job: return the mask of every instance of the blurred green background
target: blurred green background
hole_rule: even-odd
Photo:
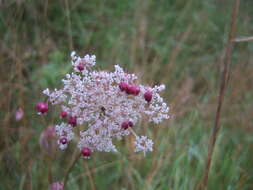
[[[214,122],[224,50],[230,26],[230,16],[234,1],[230,0],[87,0],[0,0],[0,108],[0,189],[48,190],[50,176],[48,172],[51,168],[53,181],[61,181],[72,157],[75,146],[70,147],[66,152],[58,151],[50,157],[40,148],[39,141],[41,133],[47,126],[57,123],[57,120],[53,121],[57,114],[52,112],[44,120],[35,113],[34,104],[43,98],[41,91],[47,87],[51,88],[60,87],[61,83],[60,79],[70,70],[70,51],[75,50],[81,55],[89,53],[97,55],[97,68],[101,69],[112,70],[114,64],[119,64],[130,72],[135,72],[146,83],[152,85],[163,82],[167,88],[163,94],[171,109],[171,119],[158,126],[142,122],[137,130],[153,138],[155,143],[155,151],[144,156],[133,152],[133,143],[130,137],[117,144],[121,154],[105,153],[95,153],[89,161],[79,160],[73,169],[66,189],[152,190],[186,190],[195,189],[203,174],[208,148],[208,142]],[[253,81],[253,41],[236,43],[233,53],[230,79],[225,98],[221,121],[222,128],[218,137],[209,178],[208,189],[214,190],[253,189],[253,99],[252,85]],[[253,0],[242,0],[238,20],[237,36],[253,36]],[[15,121],[15,113],[18,108],[24,109],[24,117],[19,121]]]

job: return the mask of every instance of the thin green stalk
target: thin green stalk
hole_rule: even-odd
[[[68,181],[68,178],[71,171],[76,162],[78,161],[81,155],[81,153],[79,153],[72,162],[68,169],[67,169],[64,179],[64,186],[65,188]]]

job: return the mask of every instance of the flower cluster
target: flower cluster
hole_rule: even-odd
[[[64,121],[55,127],[58,138],[59,149],[65,149],[72,139],[78,139],[78,146],[84,157],[89,157],[93,151],[115,152],[117,150],[113,142],[114,139],[119,139],[132,133],[136,138],[135,144],[136,146],[135,152],[143,151],[145,153],[153,150],[153,144],[152,140],[145,136],[137,136],[133,130],[139,121],[144,118],[150,122],[159,123],[164,119],[169,119],[169,109],[167,105],[159,94],[166,87],[162,85],[151,87],[139,84],[138,79],[136,75],[124,72],[120,66],[115,65],[115,72],[97,71],[93,69],[96,62],[96,56],[87,55],[82,58],[77,56],[74,51],[71,55],[73,68],[74,71],[66,76],[62,81],[64,85],[62,89],[56,89],[51,91],[47,89],[42,92],[49,97],[47,102],[39,102],[36,107],[37,111],[41,114],[45,114],[48,110],[48,101],[52,104],[59,104],[61,108],[60,116]]]

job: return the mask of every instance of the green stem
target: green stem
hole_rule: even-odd
[[[81,153],[79,153],[75,158],[68,169],[67,169],[64,179],[64,186],[65,188],[68,180],[68,178],[70,173],[73,167],[80,157],[81,155]]]

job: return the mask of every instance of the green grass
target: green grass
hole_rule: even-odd
[[[95,184],[97,190],[103,189],[122,190],[132,189],[159,190],[186,190],[195,189],[202,177],[208,150],[208,143],[214,121],[221,68],[221,63],[230,23],[230,13],[233,5],[231,0],[163,0],[151,1],[117,0],[107,1],[103,0],[69,1],[69,6],[66,6],[66,1],[13,1],[0,4],[0,93],[2,97],[0,101],[1,110],[0,115],[0,189],[48,189],[48,169],[52,169],[54,181],[62,180],[65,171],[69,164],[75,145],[63,153],[58,150],[51,160],[40,148],[38,142],[40,134],[46,126],[35,113],[34,104],[42,98],[41,90],[47,87],[54,88],[61,85],[60,80],[70,69],[69,56],[72,46],[79,54],[90,53],[97,55],[97,68],[111,70],[114,64],[119,64],[130,72],[135,72],[148,84],[164,83],[167,87],[164,97],[171,107],[172,118],[160,125],[143,130],[147,123],[140,123],[137,130],[153,138],[155,142],[155,151],[144,157],[131,149],[132,138],[128,138],[117,144],[121,153],[95,153],[89,161],[79,160],[72,172],[66,189],[92,189],[91,183]],[[252,99],[253,65],[253,42],[237,43],[233,53],[230,82],[226,95],[221,120],[222,128],[218,137],[209,178],[208,189],[212,190],[223,189],[229,190],[238,189],[248,190],[253,189],[253,157],[252,116],[253,108]],[[241,4],[238,21],[237,36],[252,36],[253,6],[252,0],[243,0]],[[13,118],[14,111],[21,106],[25,111],[25,117],[17,123]],[[54,124],[55,113],[51,112],[46,119],[48,124]],[[90,167],[90,173],[86,166],[85,162]]]

